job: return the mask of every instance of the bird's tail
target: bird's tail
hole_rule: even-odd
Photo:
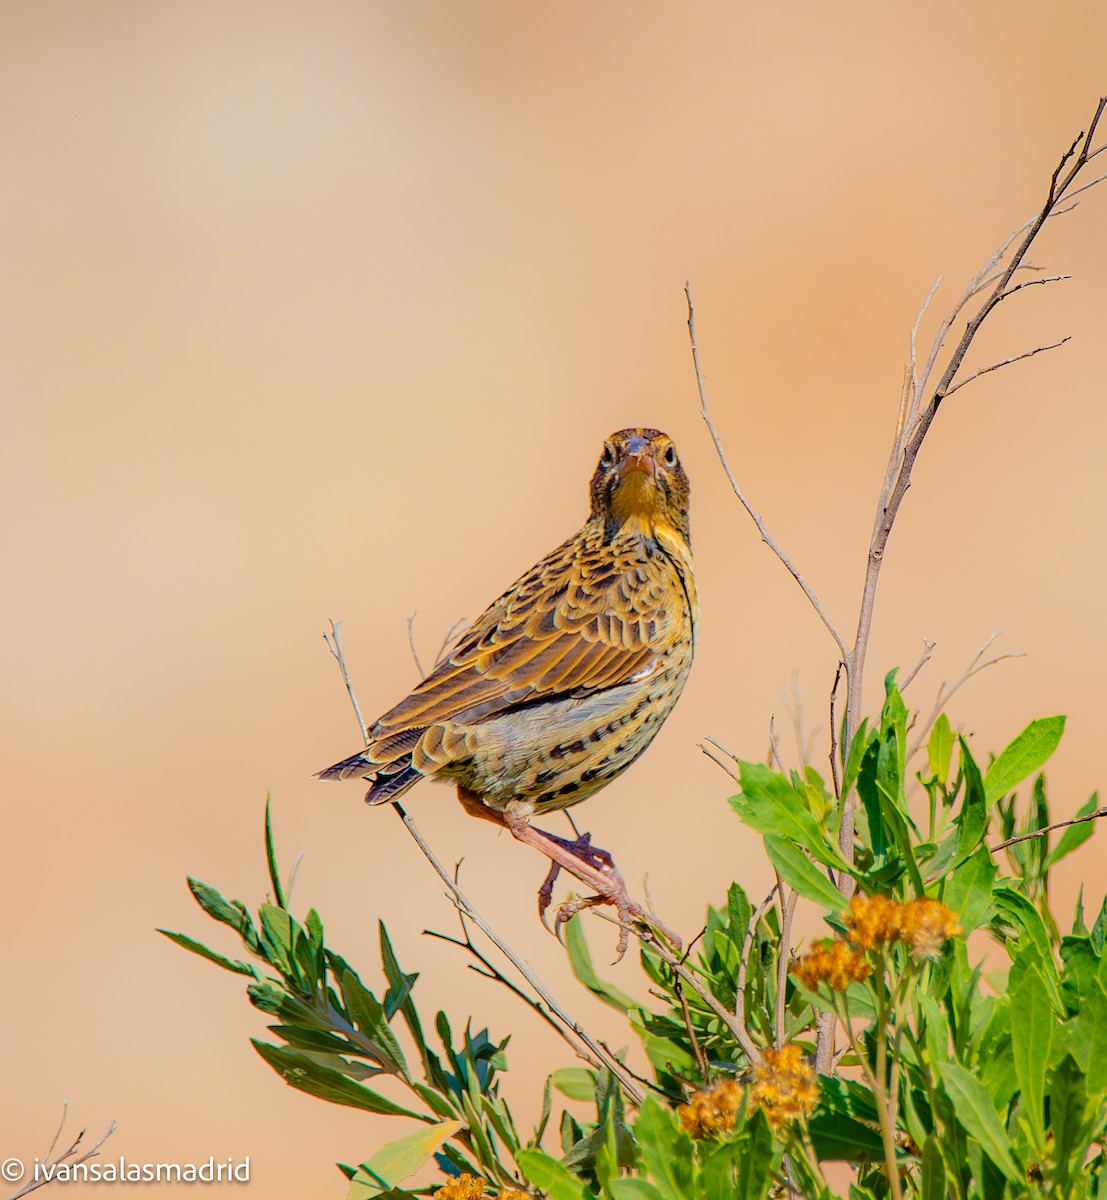
[[[397,799],[423,777],[422,773],[412,766],[410,753],[385,765],[373,759],[366,750],[316,773],[319,779],[342,780],[358,776],[366,778],[372,783],[365,797],[366,802],[373,805],[389,802]]]

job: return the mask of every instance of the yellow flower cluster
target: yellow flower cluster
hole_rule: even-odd
[[[485,1179],[464,1173],[448,1181],[434,1192],[432,1200],[482,1200],[487,1185]],[[499,1192],[495,1200],[531,1200],[530,1193],[512,1188],[503,1188]]]
[[[865,950],[900,940],[909,948],[916,959],[935,959],[946,939],[962,932],[955,913],[934,899],[925,897],[903,904],[880,895],[871,897],[855,896],[851,899],[849,912],[846,916],[850,942]]]
[[[816,991],[818,983],[825,981],[832,990],[845,991],[851,982],[861,982],[871,974],[872,968],[865,960],[862,954],[843,941],[826,939],[817,943],[793,966],[792,971],[805,986]]]
[[[481,1200],[485,1191],[485,1180],[467,1173],[464,1173],[452,1179],[434,1192],[434,1200]]]
[[[733,1129],[736,1117],[742,1101],[743,1088],[733,1079],[722,1082],[712,1088],[695,1093],[688,1102],[678,1108],[677,1113],[682,1128],[694,1138],[706,1138],[729,1132]]]
[[[818,1100],[818,1085],[815,1071],[804,1057],[801,1048],[795,1044],[790,1044],[779,1050],[765,1049],[762,1063],[753,1068],[752,1102],[763,1109],[771,1125],[777,1130],[786,1123],[808,1115],[814,1110]]]

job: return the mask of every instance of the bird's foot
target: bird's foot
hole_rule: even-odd
[[[565,902],[558,907],[553,932],[560,938],[560,930],[575,914],[588,908],[609,905],[615,908],[620,929],[615,962],[620,961],[628,948],[630,930],[635,927],[653,929],[664,937],[678,950],[682,947],[681,939],[653,914],[644,908],[630,896],[625,882],[610,853],[592,845],[590,833],[584,833],[573,842],[548,833],[528,829],[528,833],[538,833],[542,839],[553,844],[542,847],[549,854],[560,851],[557,857],[552,857],[551,867],[538,893],[539,914],[545,926],[549,928],[545,915],[552,901],[553,887],[562,867],[595,889],[597,894]]]

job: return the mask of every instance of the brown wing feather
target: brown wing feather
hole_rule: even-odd
[[[640,539],[628,538],[624,547],[603,546],[603,530],[587,528],[539,562],[482,614],[459,638],[451,652],[403,701],[380,718],[370,732],[374,741],[445,721],[477,721],[524,702],[616,686],[655,664],[673,622],[666,605],[665,573],[674,569],[664,556],[645,554]]]

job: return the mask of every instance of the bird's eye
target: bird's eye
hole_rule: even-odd
[[[616,453],[613,445],[607,442],[604,447],[601,459],[601,465],[608,467],[613,466],[616,461]]]
[[[674,446],[670,444],[665,449],[662,455],[662,459],[665,464],[670,467],[675,467],[677,463],[677,458]]]

